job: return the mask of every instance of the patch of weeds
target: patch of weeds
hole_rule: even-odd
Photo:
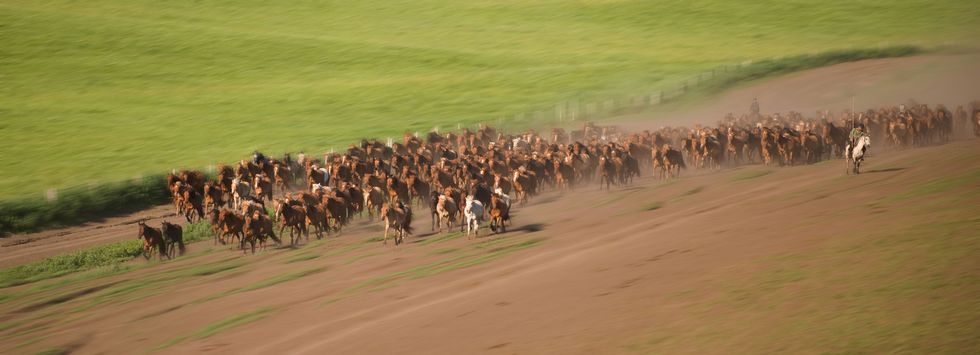
[[[6,323],[0,323],[0,331],[5,331],[16,327],[24,323],[22,322],[10,322]]]
[[[341,255],[358,249],[364,246],[364,243],[358,243],[352,244],[323,254],[323,256],[327,257]]]
[[[651,211],[659,209],[663,207],[663,204],[660,202],[655,202],[657,201],[644,205],[642,209],[645,211]]]
[[[37,355],[61,355],[67,354],[71,353],[67,350],[60,348],[53,348],[51,349],[45,350],[37,353]]]
[[[172,339],[157,346],[154,350],[162,350],[187,340],[194,340],[207,338],[224,331],[228,330],[263,319],[275,311],[275,308],[262,308],[246,313],[229,317],[219,321],[210,324],[204,327],[192,334],[177,337]]]
[[[704,190],[705,188],[705,186],[700,186],[696,187],[683,193],[681,196],[682,197],[693,195],[698,193]]]
[[[374,253],[368,253],[359,255],[352,258],[343,263],[346,265],[351,264],[359,260],[369,257],[381,254],[380,252],[376,252]]]
[[[198,304],[210,301],[216,299],[236,294],[260,289],[272,286],[300,278],[325,271],[327,267],[315,267],[317,268],[312,268],[284,274],[265,279],[247,286],[218,293],[193,302],[192,304]]]
[[[381,242],[385,239],[384,238],[383,236],[376,236],[364,240],[364,243],[372,243]]]
[[[76,311],[82,311],[104,303],[110,301],[121,301],[123,297],[138,291],[146,289],[151,289],[158,290],[162,287],[168,286],[179,282],[188,277],[196,277],[209,276],[236,269],[246,264],[245,261],[231,259],[225,261],[221,261],[211,264],[187,268],[179,270],[127,281],[100,294],[93,298],[91,304],[76,309]],[[125,301],[129,302],[151,296],[158,293],[145,294],[141,297],[125,299]]]
[[[431,236],[419,242],[420,245],[428,245],[456,239],[463,236],[465,233],[456,231],[457,232],[451,232],[444,234],[435,236]]]
[[[513,239],[505,238],[499,238],[497,239],[492,239],[480,242],[473,245],[472,248],[477,249],[484,249],[491,248],[504,243],[508,242],[513,241]]]
[[[34,338],[33,338],[26,341],[20,343],[15,346],[15,349],[18,349],[32,345],[45,339],[48,336],[42,336]]]
[[[286,260],[285,263],[292,263],[304,261],[318,258],[321,256],[320,255],[309,253],[305,254],[302,254],[294,256]]]
[[[310,275],[322,272],[327,269],[324,267],[317,267],[284,274],[260,281],[254,284],[242,288],[237,292],[246,292],[264,288],[290,281]]]
[[[768,175],[774,172],[774,170],[747,170],[749,171],[744,171],[734,175],[731,179],[732,182],[736,182],[749,180],[757,178]]]
[[[431,252],[430,254],[439,255],[444,254],[448,254],[456,251],[460,249],[457,248],[440,248],[442,249],[437,249]]]

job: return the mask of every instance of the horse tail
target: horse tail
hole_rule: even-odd
[[[412,213],[411,209],[407,208],[406,208],[404,221],[403,221],[402,225],[402,229],[407,233],[411,235],[413,233],[413,229],[411,225],[412,219]]]
[[[184,242],[182,237],[179,237],[177,240],[178,245],[179,249],[179,255],[183,255],[186,251],[186,246]]]

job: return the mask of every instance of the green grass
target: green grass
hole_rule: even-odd
[[[163,203],[170,197],[165,187],[165,179],[163,175],[154,175],[133,180],[73,187],[58,191],[55,201],[49,202],[46,197],[39,194],[32,196],[4,200],[0,201],[0,236],[15,232],[26,232],[77,224],[107,216],[138,210]]]
[[[378,255],[383,254],[380,252],[376,252],[372,253],[367,253],[356,256],[351,258],[344,262],[345,265],[348,265],[358,261],[369,257]]]
[[[303,149],[314,151],[345,145],[361,137],[399,136],[402,132],[496,120],[522,112],[550,108],[556,102],[652,93],[722,64],[850,48],[873,48],[887,43],[930,46],[972,40],[977,32],[980,10],[970,1],[931,2],[926,0],[789,2],[783,1],[615,1],[581,2],[542,0],[494,2],[372,0],[345,2],[304,1],[287,5],[256,0],[204,2],[185,0],[162,3],[144,0],[45,1],[9,0],[0,5],[4,85],[0,86],[0,136],[5,175],[0,176],[0,198],[39,193],[45,189],[127,179],[138,173],[156,173],[183,166],[196,167],[237,159],[257,148],[273,153]],[[799,68],[774,65],[732,80]]]
[[[159,345],[152,350],[160,350],[165,349],[180,343],[186,340],[204,339],[225,331],[247,324],[261,320],[277,310],[273,308],[265,307],[249,312],[226,318],[210,324],[191,334],[177,337]]]
[[[61,355],[67,354],[71,353],[67,350],[60,348],[53,348],[51,349],[45,350],[37,353],[37,355]]]
[[[290,281],[325,271],[326,267],[316,267],[280,275],[254,283],[254,284],[246,286],[236,291],[235,293],[246,292],[260,289],[273,286],[282,283]]]
[[[222,292],[194,301],[193,304],[198,304],[224,297],[240,293],[252,291],[269,287],[311,275],[326,271],[326,267],[315,267],[293,272],[287,273],[268,278],[246,286]]]
[[[320,257],[320,255],[314,254],[301,254],[288,258],[285,263],[293,263],[298,262],[315,259]]]
[[[43,280],[75,272],[83,271],[98,267],[117,264],[142,256],[142,242],[134,239],[91,248],[47,258],[40,261],[0,270],[0,288],[4,288]],[[210,225],[206,222],[199,222],[185,225],[184,230],[185,244],[211,238]],[[136,233],[134,228],[134,238]]]
[[[428,245],[447,241],[457,239],[465,235],[463,232],[455,231],[437,235],[430,236],[418,243],[421,245]],[[457,226],[453,228],[458,228],[458,224]]]
[[[376,237],[371,237],[364,240],[364,243],[373,243],[385,241],[383,236],[374,236]]]

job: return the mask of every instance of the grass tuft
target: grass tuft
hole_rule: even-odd
[[[651,211],[659,209],[663,207],[663,204],[660,202],[653,202],[645,205],[644,204],[643,210],[646,211]]]

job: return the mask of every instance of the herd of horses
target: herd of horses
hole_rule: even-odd
[[[268,240],[280,245],[288,228],[291,246],[314,234],[318,238],[339,232],[357,216],[379,219],[384,227],[384,244],[392,232],[396,246],[412,233],[413,209],[428,208],[432,232],[458,229],[469,236],[479,234],[480,224],[488,219],[491,232],[500,233],[507,231],[512,203],[523,206],[545,189],[566,190],[597,182],[601,190],[630,184],[645,171],[660,179],[676,179],[685,168],[710,169],[756,163],[783,166],[815,163],[824,159],[845,157],[851,128],[862,123],[871,137],[882,137],[888,146],[915,147],[949,141],[954,132],[969,132],[980,137],[980,102],[973,102],[970,114],[961,106],[954,113],[945,108],[914,104],[834,115],[826,111],[816,113],[818,118],[804,118],[801,113],[728,115],[714,126],[669,127],[629,134],[613,126],[600,126],[590,123],[570,133],[555,127],[547,137],[532,130],[510,135],[485,125],[476,130],[464,129],[458,132],[429,132],[425,139],[407,133],[401,142],[386,144],[376,140],[364,140],[340,153],[327,153],[320,159],[300,153],[295,160],[288,154],[279,160],[261,156],[218,167],[215,178],[195,170],[169,174],[167,183],[176,211],[188,221],[209,220],[216,243],[237,242],[244,253],[265,247]],[[179,226],[164,224],[160,230],[140,223],[140,233],[147,255],[157,249],[161,257],[174,255],[174,244],[184,250]]]

